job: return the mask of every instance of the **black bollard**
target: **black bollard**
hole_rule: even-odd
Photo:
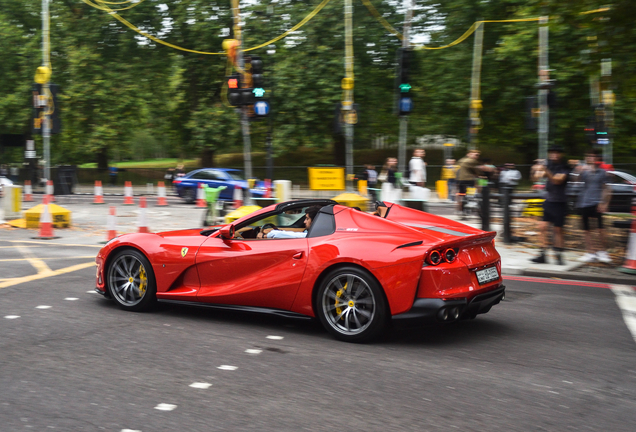
[[[481,196],[482,200],[481,205],[482,230],[486,231],[490,231],[490,181],[484,186],[482,187]]]
[[[512,188],[505,186],[502,188],[503,196],[503,214],[504,236],[504,244],[512,244],[511,227],[511,221],[510,212],[511,196]]]

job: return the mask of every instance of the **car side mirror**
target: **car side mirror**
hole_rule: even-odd
[[[230,224],[225,226],[220,229],[220,237],[224,239],[230,239],[234,238],[235,228],[233,224]]]

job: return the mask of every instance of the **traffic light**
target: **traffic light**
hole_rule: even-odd
[[[251,56],[249,59],[251,78],[251,86],[249,94],[245,96],[249,99],[249,105],[253,105],[250,113],[253,118],[261,118],[266,116],[269,114],[270,108],[269,102],[265,97],[266,93],[265,86],[265,79],[263,73],[264,66],[261,57],[257,56]]]
[[[588,142],[590,145],[594,145],[596,142],[596,116],[592,116],[587,119],[588,120],[587,124],[584,130],[585,132],[586,138]]]
[[[412,111],[413,105],[411,93],[412,86],[410,85],[409,80],[411,61],[412,50],[408,48],[399,48],[397,53],[398,57],[397,90],[397,111],[400,115],[407,115]]]
[[[227,76],[228,96],[228,101],[231,106],[241,106],[241,78],[240,74],[234,74],[228,77]]]

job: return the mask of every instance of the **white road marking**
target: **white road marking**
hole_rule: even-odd
[[[35,308],[37,309],[48,309],[52,307],[53,306],[44,305],[40,305]]]
[[[21,317],[17,315],[8,315],[3,318],[10,319],[16,319]]]
[[[616,297],[616,302],[622,312],[623,318],[635,341],[636,341],[636,291],[632,287],[624,285],[609,285]]]
[[[212,384],[203,382],[195,382],[191,384],[190,383],[189,387],[201,389],[206,389],[213,385]]]
[[[260,349],[247,349],[245,352],[249,354],[258,354],[262,353],[262,350]]]
[[[68,297],[63,300],[71,301],[75,301],[79,299],[78,298],[72,297]]]
[[[123,429],[122,429],[121,432],[143,432],[139,430]]]
[[[155,409],[163,411],[170,411],[174,410],[177,406],[177,405],[163,403],[159,403],[155,408]]]
[[[270,335],[266,337],[267,339],[276,340],[281,340],[285,338],[282,336],[278,336]]]
[[[225,370],[234,370],[238,369],[238,367],[229,365],[222,365],[218,367],[218,369]]]

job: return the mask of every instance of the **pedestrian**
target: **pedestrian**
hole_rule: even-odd
[[[546,164],[544,159],[535,159],[534,163],[530,170],[530,179],[533,183],[533,190],[544,190],[546,181],[545,174],[545,166]]]
[[[375,201],[376,197],[375,190],[377,186],[378,176],[376,169],[375,171],[375,166],[370,164],[365,164],[365,169],[360,175],[358,179],[367,181],[367,191],[373,201]]]
[[[546,178],[547,179],[545,189],[547,193],[546,198],[543,204],[543,219],[541,223],[542,239],[542,249],[539,255],[530,261],[541,264],[547,263],[547,250],[549,246],[548,234],[549,226],[553,225],[553,245],[557,264],[563,265],[564,263],[562,255],[564,243],[563,227],[567,213],[567,205],[566,190],[570,169],[563,159],[563,149],[557,146],[553,146],[548,149],[548,162],[543,171]]]
[[[2,164],[1,166],[0,164],[0,177],[7,177],[8,179],[9,172],[6,164]]]
[[[586,252],[578,261],[587,262],[599,261],[605,263],[611,263],[611,259],[606,251],[606,242],[603,229],[603,213],[607,212],[608,205],[611,197],[611,191],[609,185],[609,178],[606,171],[601,167],[603,163],[601,156],[601,152],[597,149],[590,149],[587,153],[585,159],[585,164],[580,168],[579,181],[584,184],[578,196],[576,207],[582,218],[582,226],[585,233],[585,244]],[[590,228],[589,218],[597,218],[597,242],[593,242],[593,234]],[[596,249],[594,243],[598,244]]]
[[[109,168],[110,185],[115,186],[117,183],[118,168],[116,166],[112,165]]]
[[[423,159],[425,156],[425,151],[419,148],[414,150],[413,155],[409,163],[409,182],[412,186],[416,186],[423,187],[426,185],[426,164]]]
[[[506,187],[513,188],[517,186],[522,177],[522,176],[519,170],[517,170],[514,163],[506,163],[503,170],[499,173],[499,183],[500,187]]]
[[[386,161],[378,178],[382,183],[381,188],[381,200],[392,202],[399,200],[399,194],[397,189],[397,159],[389,156]]]
[[[445,164],[442,168],[441,173],[441,180],[446,181],[447,183],[447,191],[449,201],[454,201],[455,197],[455,189],[457,172],[460,167],[455,163],[455,159],[449,159],[451,158],[445,160]]]
[[[479,160],[480,152],[476,148],[468,151],[465,157],[458,161],[459,168],[457,174],[458,195],[457,206],[458,215],[463,213],[464,198],[468,188],[474,188],[476,178],[483,172],[485,172],[491,168],[480,164]]]

